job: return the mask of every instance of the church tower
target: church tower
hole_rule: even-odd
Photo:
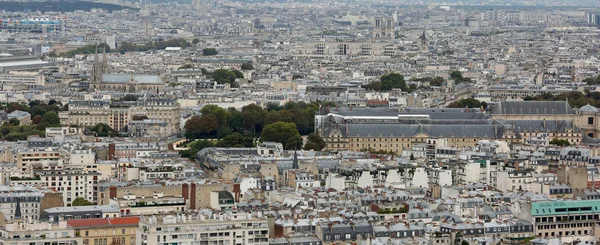
[[[102,60],[99,59],[98,52],[98,46],[96,46],[96,50],[95,55],[94,62],[92,66],[91,80],[91,84],[93,84],[92,88],[97,88],[97,84],[100,84],[102,79],[102,74],[104,74],[108,72],[108,66],[106,56],[106,50],[104,47],[103,51],[103,55]]]

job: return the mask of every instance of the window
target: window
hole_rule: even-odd
[[[594,118],[592,117],[588,117],[588,125],[593,125],[594,123]]]
[[[345,235],[345,239],[348,240],[352,239],[351,238],[351,234],[350,233],[346,233]]]

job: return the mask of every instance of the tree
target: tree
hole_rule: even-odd
[[[216,146],[219,147],[250,147],[254,146],[254,141],[252,137],[246,137],[239,133],[235,132],[235,133],[230,134],[225,137],[217,142]]]
[[[265,111],[259,106],[255,104],[249,104],[251,105],[244,106],[242,109],[242,118],[246,129],[250,130],[255,133],[260,131],[262,128],[266,115],[266,111]]]
[[[403,91],[407,89],[405,80],[404,79],[403,75],[396,73],[390,73],[384,75],[380,78],[381,84],[381,90],[384,91],[389,91],[395,88],[399,88],[403,90]]]
[[[241,65],[241,67],[242,70],[254,70],[254,68],[252,64],[253,63],[248,62]]]
[[[216,105],[209,104],[209,105],[204,106],[200,111],[202,115],[213,115],[218,119],[218,123],[221,124],[227,124],[227,123],[229,116],[228,112],[224,109]]]
[[[7,105],[5,110],[6,110],[7,113],[10,113],[17,110],[22,111],[24,110],[24,108],[22,104],[12,102]]]
[[[560,146],[569,146],[570,144],[568,140],[560,139],[556,139],[556,138],[552,140],[548,143],[550,144]]]
[[[305,151],[306,150],[310,150],[321,151],[326,145],[325,141],[318,135],[313,133],[310,133],[307,138],[307,142],[304,146]]]
[[[468,107],[469,108],[479,108],[483,106],[484,109],[487,108],[487,103],[485,102],[481,102],[473,98],[465,98],[451,103],[446,107],[451,108],[464,108]]]
[[[110,137],[116,136],[118,132],[110,127],[109,125],[101,123],[99,123],[88,129],[93,132],[97,137],[107,137],[112,136]]]
[[[455,80],[457,81],[461,81],[463,80],[463,76],[461,72],[459,71],[452,71],[450,75],[450,78]]]
[[[363,85],[362,87],[368,90],[380,91],[382,83],[379,81],[374,81],[366,85]]]
[[[203,55],[208,56],[213,56],[218,54],[218,51],[214,48],[206,48],[202,50],[203,54]]]
[[[51,126],[60,126],[60,118],[59,118],[57,113],[53,111],[48,111],[50,112],[45,113],[43,117],[42,118],[42,123],[45,123]]]
[[[20,121],[19,120],[15,118],[11,118],[9,121],[10,126],[11,125],[18,126],[20,125]]]
[[[185,64],[187,65],[180,66],[178,69],[178,70],[187,69],[192,69],[193,67],[193,65],[191,64]]]
[[[237,76],[235,73],[229,70],[223,69],[217,69],[211,73],[212,78],[219,84],[223,84],[228,83],[233,85]]]
[[[263,130],[261,136],[261,140],[264,142],[278,142],[283,144],[284,149],[288,150],[295,149],[299,149],[302,145],[302,139],[294,123],[278,122],[266,126]]]
[[[197,38],[195,38],[192,40],[192,44],[196,45],[197,44],[201,41]]]
[[[77,197],[74,201],[73,199],[72,206],[86,206],[93,205],[92,203],[85,199],[81,197]]]
[[[200,138],[204,136],[208,136],[219,128],[218,119],[213,115],[203,115],[201,116],[193,116],[188,120],[186,122],[184,126],[186,133],[185,133],[187,138],[192,139]]]
[[[231,71],[235,74],[236,78],[244,78],[244,77],[243,73],[237,70],[236,70]]]
[[[54,99],[50,99],[48,102],[48,105],[53,105],[57,103],[58,102]]]
[[[42,122],[42,116],[38,115],[37,115],[33,117],[32,120],[32,124],[38,124]]]
[[[304,78],[304,76],[299,74],[295,74],[292,76],[292,80],[300,79]]]

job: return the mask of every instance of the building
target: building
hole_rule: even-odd
[[[0,32],[28,33],[33,32],[41,33],[50,32],[60,32],[63,30],[64,26],[63,22],[57,19],[49,19],[47,18],[41,19],[35,18],[37,19],[25,19],[21,20],[11,19],[0,19]]]
[[[421,144],[429,142],[434,145],[439,141],[447,142],[447,147],[459,147],[474,146],[481,140],[504,139],[515,135],[514,130],[506,125],[494,122],[484,113],[478,110],[454,109],[450,108],[428,109],[403,108],[399,110],[392,108],[337,108],[328,112],[323,112],[315,116],[315,127],[316,133],[323,137],[327,144],[326,149],[333,150],[339,150],[344,149],[356,151],[366,150],[393,152],[400,155],[404,149],[412,149],[413,144]]]
[[[139,223],[136,240],[142,245],[157,245],[166,243],[175,244],[247,244],[265,245],[269,244],[269,227],[266,219],[256,218],[249,214],[214,214],[210,217],[193,215],[179,214],[177,216],[169,215],[160,218],[154,217],[142,218]]]
[[[22,173],[29,175],[31,177],[35,177],[39,171],[50,170],[59,170],[63,168],[64,164],[64,160],[60,151],[58,151],[51,149],[37,150],[33,150],[21,151],[16,153],[16,166],[20,169]]]
[[[563,238],[563,242],[571,242],[578,239],[587,240],[597,235],[596,229],[597,223],[599,219],[598,215],[598,211],[600,204],[597,200],[557,200],[551,201],[521,203],[520,208],[523,211],[521,215],[529,216],[528,218],[533,221],[535,233],[536,237],[558,237]]]
[[[31,114],[27,112],[23,111],[16,110],[12,112],[7,114],[7,117],[9,120],[14,119],[18,120],[21,126],[22,125],[28,125],[32,123],[31,116]]]
[[[6,73],[0,73],[0,89],[3,91],[19,91],[28,90],[39,87],[43,87],[45,84],[45,79],[44,75],[39,72],[17,71],[10,71]]]
[[[74,229],[75,235],[82,238],[84,244],[99,244],[122,245],[136,245],[136,233],[140,218],[138,217],[119,217],[115,218],[104,218],[82,219],[74,219],[66,221],[68,227]]]
[[[395,38],[395,29],[394,31],[395,23],[392,17],[374,17],[373,22],[372,37],[373,41],[382,40],[391,40]]]
[[[73,201],[78,198],[82,198],[92,203],[97,203],[98,181],[101,174],[96,172],[86,172],[76,169],[64,169],[61,171],[40,171],[39,174],[42,184],[47,188],[53,189],[58,192],[62,193],[63,201],[66,206],[71,206]]]
[[[122,130],[126,128],[135,116],[144,116],[151,120],[160,120],[166,122],[169,127],[165,129],[166,133],[171,132],[179,132],[181,116],[180,111],[180,107],[175,99],[165,98],[148,98],[137,101],[117,102],[112,102],[104,100],[74,100],[69,102],[69,111],[59,113],[61,124],[66,125],[94,126],[100,123],[107,124],[113,129],[118,130]]]
[[[115,91],[131,93],[142,92],[158,93],[164,90],[165,84],[160,76],[154,75],[130,74],[108,74],[109,69],[105,52],[104,52],[102,60],[99,59],[97,49],[96,52],[94,62],[92,66],[92,70],[90,88],[102,91]]]
[[[16,187],[0,186],[0,213],[3,214],[6,221],[10,222],[14,220],[17,215],[15,211],[16,206],[19,206],[20,216],[26,220],[38,220],[40,216],[40,204],[45,194],[33,187],[17,186]]]
[[[75,235],[74,229],[68,227],[66,221],[62,220],[58,224],[49,222],[25,222],[18,220],[19,221],[14,221],[0,228],[0,243],[5,244],[51,244],[74,245],[82,244],[82,238]]]

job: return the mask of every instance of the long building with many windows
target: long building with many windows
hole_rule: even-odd
[[[434,146],[453,147],[473,147],[481,140],[502,140],[512,143],[520,143],[532,137],[547,137],[551,135],[560,139],[566,139],[573,143],[578,143],[582,136],[580,129],[574,126],[572,121],[562,120],[495,120],[486,112],[480,109],[456,108],[429,108],[425,109],[409,108],[337,108],[333,109],[325,109],[315,116],[315,132],[325,139],[327,150],[380,151],[391,152],[399,154],[405,149],[411,149],[413,145],[426,143]]]

